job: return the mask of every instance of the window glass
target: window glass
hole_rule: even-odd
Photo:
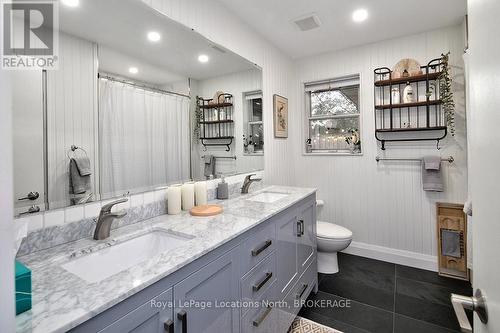
[[[352,86],[333,90],[323,91],[311,92],[311,116],[338,115],[359,113],[358,107],[359,101],[359,86]]]

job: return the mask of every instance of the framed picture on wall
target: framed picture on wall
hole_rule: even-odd
[[[274,134],[275,138],[288,138],[288,99],[279,95],[274,94],[273,99],[273,106],[274,128]]]

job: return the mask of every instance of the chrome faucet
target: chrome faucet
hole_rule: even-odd
[[[101,209],[100,214],[98,218],[96,227],[93,238],[96,240],[102,240],[108,238],[110,235],[111,226],[114,219],[124,217],[127,213],[126,211],[122,211],[114,213],[110,211],[114,205],[126,202],[128,201],[128,198],[124,198],[117,200],[105,205]]]
[[[245,177],[243,185],[241,189],[241,194],[247,194],[250,186],[253,182],[257,181],[261,181],[263,179],[257,178],[252,179],[251,177],[256,175],[254,174],[250,174]]]

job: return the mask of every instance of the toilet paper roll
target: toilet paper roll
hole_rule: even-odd
[[[207,204],[207,185],[205,181],[199,181],[201,182],[196,182],[194,185],[195,197],[195,201],[197,206]]]
[[[167,192],[167,213],[170,215],[175,215],[180,213],[181,211],[181,184],[176,184],[168,187]]]
[[[188,182],[183,184],[181,188],[182,196],[182,209],[185,210],[190,210],[194,205],[195,198],[194,187],[194,182]]]

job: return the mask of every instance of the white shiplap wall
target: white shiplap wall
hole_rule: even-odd
[[[48,158],[48,195],[51,209],[69,205],[69,179],[68,174],[69,166],[68,151],[73,144],[84,148],[91,162],[92,171],[91,182],[96,187],[97,162],[97,151],[96,147],[97,133],[97,89],[96,85],[97,69],[96,44],[76,37],[61,33],[59,44],[59,70],[47,72],[47,122]]]
[[[208,147],[206,152],[201,145],[196,146],[196,152],[193,154],[194,178],[199,180],[203,174],[203,170],[204,164],[200,157],[206,154],[211,154],[217,156],[236,156],[237,160],[227,159],[220,159],[216,161],[216,172],[221,172],[225,174],[232,174],[253,171],[263,169],[264,165],[264,157],[256,155],[252,156],[243,154],[243,142],[242,137],[245,120],[243,115],[244,111],[243,94],[247,92],[262,90],[262,72],[257,69],[230,74],[199,81],[197,85],[198,89],[196,94],[204,98],[212,98],[217,91],[223,91],[233,95],[233,105],[234,133],[235,139],[231,151],[226,152],[224,147]]]
[[[354,243],[350,250],[366,255],[398,261],[394,254],[399,253],[403,257],[414,257],[401,262],[429,268],[435,268],[435,256],[437,251],[435,225],[435,201],[463,203],[467,194],[465,120],[463,62],[463,37],[461,27],[456,26],[308,58],[296,61],[297,79],[294,86],[298,104],[298,110],[302,118],[296,117],[291,125],[291,133],[303,133],[304,102],[303,83],[357,73],[361,73],[361,99],[363,156],[302,156],[303,135],[292,137],[294,145],[293,162],[295,168],[294,185],[315,187],[319,188],[318,197],[325,200],[325,208],[319,215],[321,219],[345,226],[354,232]],[[389,146],[385,153],[378,148],[374,135],[374,104],[373,69],[384,66],[391,67],[402,58],[414,58],[423,64],[449,50],[452,58],[456,107],[457,134],[455,138],[448,137],[440,151],[435,150],[436,143],[403,144]],[[411,162],[391,163],[375,163],[375,156],[398,157],[420,157],[427,154],[447,156],[454,155],[455,164],[442,163],[446,190],[442,193],[429,193],[422,190],[420,164]],[[423,262],[416,263],[412,262],[415,258]]]
[[[286,97],[291,95],[292,91],[291,87],[293,75],[293,65],[290,58],[281,53],[278,49],[252,30],[218,1],[198,0],[142,0],[147,4],[169,17],[193,29],[212,41],[227,48],[261,67],[263,72],[264,124],[272,124],[272,94],[278,94]],[[291,162],[293,140],[274,139],[272,130],[272,126],[264,126],[265,154],[265,171],[266,181],[276,184],[292,184],[293,167]],[[295,110],[290,99],[290,120],[294,119]]]

